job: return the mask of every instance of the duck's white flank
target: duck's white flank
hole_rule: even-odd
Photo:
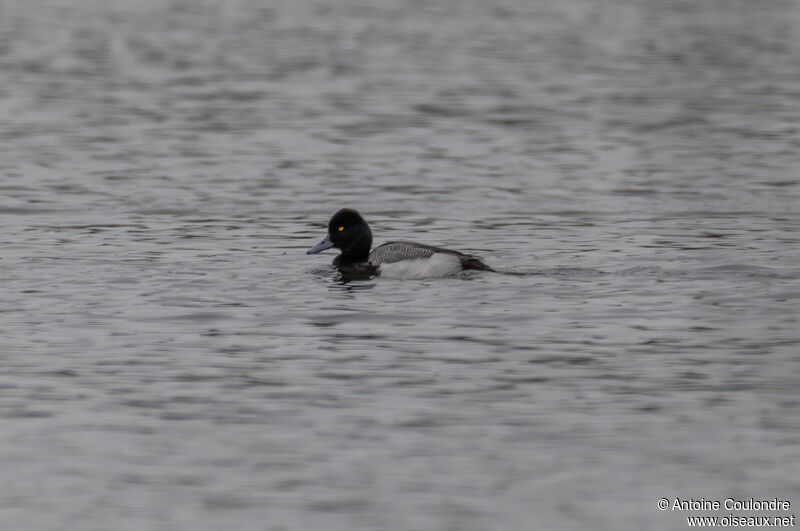
[[[441,277],[455,274],[462,270],[461,263],[458,257],[451,254],[443,253],[435,253],[429,257],[420,259],[404,260],[392,263],[382,263],[379,267],[379,274],[381,277],[398,279],[419,279]]]

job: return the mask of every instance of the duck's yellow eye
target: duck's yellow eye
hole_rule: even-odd
[[[339,226],[338,229],[339,231],[343,231],[344,227],[343,226]]]

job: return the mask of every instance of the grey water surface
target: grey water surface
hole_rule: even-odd
[[[434,1],[394,0],[1,0],[0,19],[0,530],[569,530],[684,529],[686,512],[657,510],[659,498],[786,498],[800,514],[800,3],[787,0]],[[308,257],[304,251],[322,238],[329,215],[343,207],[358,208],[370,223],[377,242],[406,238],[477,254],[499,271],[420,281],[344,280],[329,266],[333,252]]]

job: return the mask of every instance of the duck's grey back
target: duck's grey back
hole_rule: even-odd
[[[404,260],[409,260],[429,258],[437,252],[443,251],[438,248],[414,242],[404,241],[391,241],[383,244],[373,249],[369,256],[369,262],[373,264],[389,263],[393,263]]]
[[[447,255],[457,257],[461,269],[474,270],[494,271],[491,267],[484,263],[480,258],[453,250],[407,241],[391,241],[376,247],[369,255],[369,263],[378,266],[382,264],[390,264],[406,260],[413,260],[430,258],[434,255]]]

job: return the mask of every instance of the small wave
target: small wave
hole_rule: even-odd
[[[577,279],[594,278],[607,275],[608,273],[600,270],[591,268],[567,267],[563,268],[554,268],[524,271],[497,270],[494,272],[503,275],[522,277],[552,277]]]
[[[741,264],[729,264],[702,268],[693,272],[688,275],[692,278],[714,278],[725,277],[748,278],[796,279],[800,277],[800,272],[794,271],[779,270],[763,266],[756,266]]]
[[[728,265],[705,267],[693,270],[681,269],[670,269],[659,266],[638,266],[615,271],[607,271],[591,268],[568,267],[521,271],[506,271],[500,270],[495,272],[504,275],[522,277],[544,277],[568,279],[590,279],[608,276],[614,276],[667,279],[683,278],[688,279],[739,278],[772,279],[800,279],[800,271],[777,270],[768,267],[739,264]]]

